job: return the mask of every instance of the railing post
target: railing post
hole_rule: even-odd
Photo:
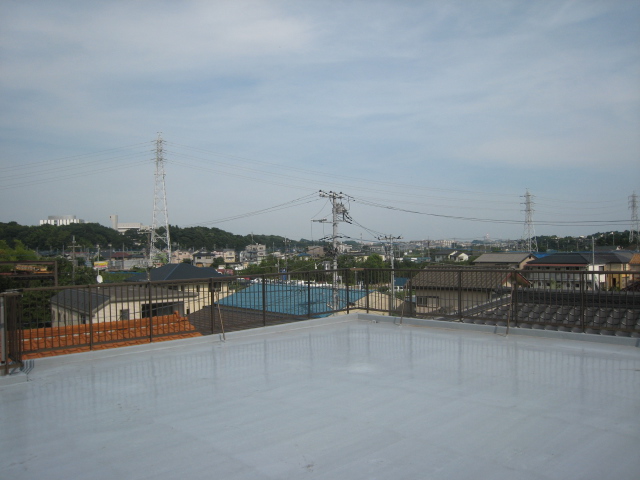
[[[410,277],[407,283],[408,283],[409,308],[409,316],[412,317],[416,317],[415,309],[413,301],[413,297],[412,292],[413,292],[412,283],[413,277]],[[410,271],[408,275],[411,275]],[[406,295],[405,297],[405,303],[406,301]]]
[[[511,317],[514,321],[516,328],[518,325],[518,284],[516,280],[513,285],[511,296],[511,310],[512,314]]]
[[[93,324],[93,307],[92,290],[91,285],[87,285],[88,293],[88,303],[89,309],[88,307],[89,327],[89,350],[93,350],[94,337]]]
[[[350,304],[349,287],[349,281],[348,272],[349,272],[346,268],[343,273],[346,279],[345,283],[346,291],[346,311],[348,315],[350,313],[349,302]]]
[[[3,371],[3,375],[9,375],[9,362],[7,352],[7,328],[8,322],[6,321],[5,302],[5,298],[2,294],[0,297],[0,361],[4,366]]]
[[[310,319],[311,317],[311,283],[310,272],[307,272],[307,318]]]
[[[581,271],[580,274],[580,323],[583,334],[586,332],[585,325],[586,310],[585,301],[585,292],[586,272]]]
[[[215,322],[214,301],[215,297],[214,290],[214,280],[212,276],[210,279],[210,322],[211,334],[214,334]]]
[[[152,304],[153,306],[153,299],[151,289],[151,283],[149,280],[147,283],[148,292],[149,310],[149,340],[151,344],[153,341],[153,309]]]
[[[365,297],[365,301],[366,313],[369,313],[370,308],[369,301],[369,273],[366,269],[365,272],[365,290],[366,294]]]
[[[2,337],[2,360],[4,363],[3,374],[8,375],[11,369],[10,364],[14,367],[21,367],[24,350],[23,333],[21,322],[21,312],[22,307],[20,294],[16,292],[12,292],[6,296],[0,295],[0,333]]]
[[[461,323],[462,321],[462,272],[461,268],[458,272],[458,319]]]
[[[262,308],[263,326],[267,327],[266,326],[267,321],[266,320],[266,304],[267,300],[266,291],[266,283],[264,275],[263,274],[261,285],[262,283]]]

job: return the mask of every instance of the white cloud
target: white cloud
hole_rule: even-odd
[[[367,188],[367,181],[387,178],[390,163],[395,177],[450,188],[451,192],[479,164],[512,178],[534,178],[533,169],[581,168],[584,173],[615,184],[604,167],[634,170],[640,151],[640,40],[637,34],[638,8],[626,2],[438,2],[353,1],[336,3],[271,1],[53,3],[40,1],[0,4],[0,92],[1,106],[0,169],[7,158],[29,159],[53,148],[68,152],[98,150],[153,138],[161,130],[168,140],[236,155],[351,174],[362,179],[355,187]],[[188,199],[173,197],[173,210],[198,216]],[[255,181],[250,190],[262,198],[272,198],[274,186]],[[207,183],[207,179],[176,171],[173,181]],[[494,190],[493,174],[473,191]],[[625,175],[626,184],[615,189],[628,189],[634,175]],[[524,191],[524,185],[511,184],[515,191]],[[453,181],[452,171],[461,172]]]

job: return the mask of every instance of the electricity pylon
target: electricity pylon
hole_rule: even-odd
[[[149,266],[160,265],[171,262],[171,248],[165,184],[164,153],[164,142],[159,132],[156,142],[155,175],[153,218],[151,229],[149,251]],[[164,231],[158,232],[163,227]]]
[[[538,248],[533,222],[533,214],[534,210],[533,207],[534,203],[532,199],[534,195],[531,195],[528,190],[526,190],[524,206],[525,204],[525,224],[523,237],[527,244],[527,251],[531,253],[532,252],[537,252]]]

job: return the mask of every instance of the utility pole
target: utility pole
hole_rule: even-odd
[[[338,229],[338,223],[341,221],[350,223],[351,219],[346,208],[341,200],[347,197],[347,196],[341,193],[320,191],[319,193],[320,197],[329,198],[332,205],[332,224],[333,228],[332,233],[332,237],[333,275],[332,289],[333,293],[333,309],[336,310],[339,308],[338,283],[338,241],[339,236]]]
[[[166,261],[168,264],[171,260],[171,248],[165,184],[164,155],[164,142],[159,132],[156,142],[155,175],[154,201],[153,210],[153,220],[151,230],[149,252],[149,266],[151,267],[155,264],[163,264],[163,251],[167,256]],[[164,226],[164,233],[159,234],[158,229]]]
[[[634,192],[629,198],[629,208],[631,211],[631,220],[630,237],[629,242],[631,246],[634,240],[636,241],[636,250],[640,241],[640,236],[639,231],[640,227],[640,223],[638,215],[638,199],[637,195],[634,190]]]
[[[75,239],[75,235],[73,236],[72,237],[72,285],[75,285],[76,271],[76,264],[77,264],[75,255],[76,243]]]
[[[395,257],[394,250],[394,240],[398,240],[402,239],[402,236],[393,237],[394,236],[388,236],[379,236],[378,240],[382,241],[387,242],[388,248],[389,253],[390,251],[391,265],[390,293],[389,300],[389,314],[391,317],[393,308],[395,296],[395,265],[394,261]]]
[[[524,206],[525,204],[525,221],[524,234],[523,236],[527,243],[527,249],[529,253],[538,251],[537,241],[535,236],[535,232],[533,222],[533,214],[534,210],[533,207],[534,203],[532,199],[534,195],[531,195],[527,189],[524,197],[525,199]]]

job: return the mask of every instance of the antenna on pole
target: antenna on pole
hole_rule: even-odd
[[[149,266],[166,264],[170,262],[171,258],[171,248],[165,184],[164,155],[164,140],[159,132],[156,142],[155,175],[153,218],[151,229],[149,253]]]
[[[527,189],[524,197],[525,199],[524,206],[525,204],[525,224],[523,237],[527,244],[527,251],[531,253],[532,252],[537,252],[538,250],[537,242],[533,222],[533,214],[534,210],[533,207],[534,203],[532,199],[534,195],[531,195]]]

